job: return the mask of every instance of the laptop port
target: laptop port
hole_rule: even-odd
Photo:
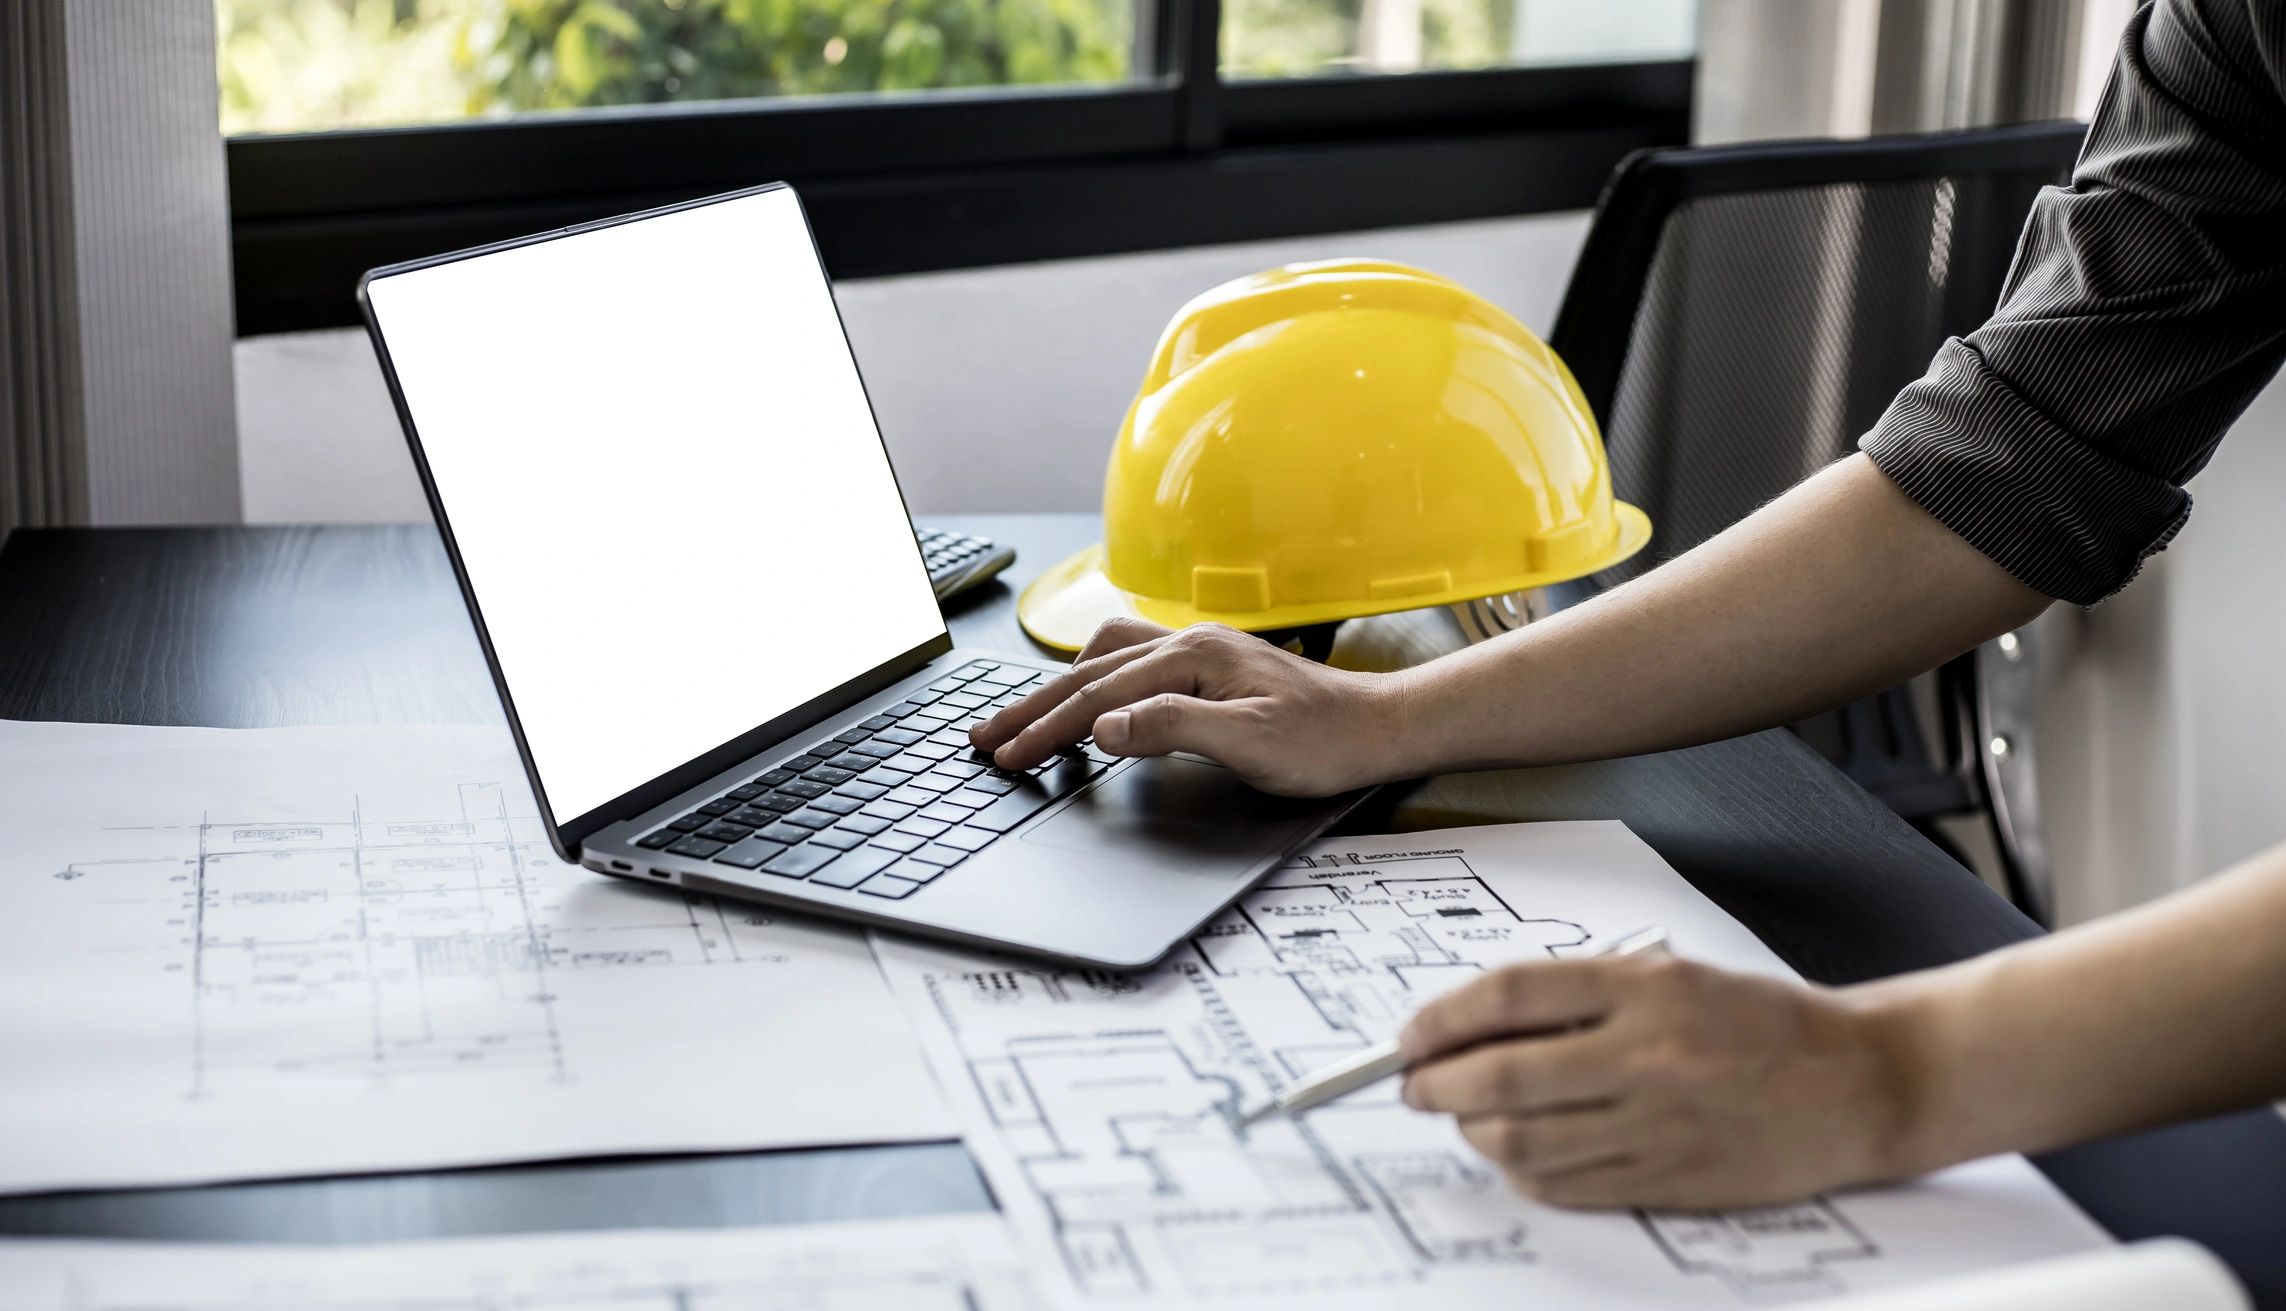
[[[633,867],[629,862],[618,860],[613,860],[609,863],[613,869],[620,871],[632,871]]]
[[[673,876],[669,871],[657,868],[653,868],[648,871],[651,876],[658,879],[671,881]]]

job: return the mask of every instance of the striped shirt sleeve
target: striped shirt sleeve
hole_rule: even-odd
[[[2206,463],[2225,432],[2286,358],[2286,0],[2157,0],[2134,15],[2071,182],[2038,196],[1996,311],[1979,330],[1943,345],[1926,374],[1901,392],[1859,447],[1912,499],[2024,583],[2052,597],[2090,605],[2116,591],[2184,524],[2191,502],[2182,485]]]

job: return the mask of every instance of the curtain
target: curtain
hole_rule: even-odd
[[[1955,129],[2070,117],[2081,102],[2081,82],[2108,69],[2110,48],[2128,12],[2118,0],[1703,0],[1695,134],[1702,143],[1803,136],[1848,136]]]

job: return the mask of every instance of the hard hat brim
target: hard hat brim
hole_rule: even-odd
[[[1118,588],[1106,574],[1103,544],[1093,545],[1057,563],[1025,587],[1017,599],[1019,621],[1028,635],[1048,647],[1078,653],[1101,624],[1113,618],[1139,618],[1174,629],[1202,622],[1222,623],[1248,631],[1278,630],[1404,610],[1429,608],[1564,582],[1616,565],[1638,553],[1651,539],[1651,522],[1639,508],[1624,502],[1613,503],[1619,533],[1611,548],[1586,567],[1482,581],[1463,589],[1375,601],[1321,603],[1280,607],[1254,612],[1206,612],[1180,603],[1133,595]]]

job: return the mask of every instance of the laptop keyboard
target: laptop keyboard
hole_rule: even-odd
[[[1002,771],[969,745],[970,727],[1050,679],[1049,673],[976,661],[919,689],[865,722],[817,743],[637,840],[638,847],[892,899],[906,897],[949,871],[1056,800],[1071,793],[1115,760],[1085,742],[1027,771]]]
[[[1012,563],[1014,554],[988,539],[972,535],[916,526],[915,531],[936,596],[941,602],[986,580]]]

